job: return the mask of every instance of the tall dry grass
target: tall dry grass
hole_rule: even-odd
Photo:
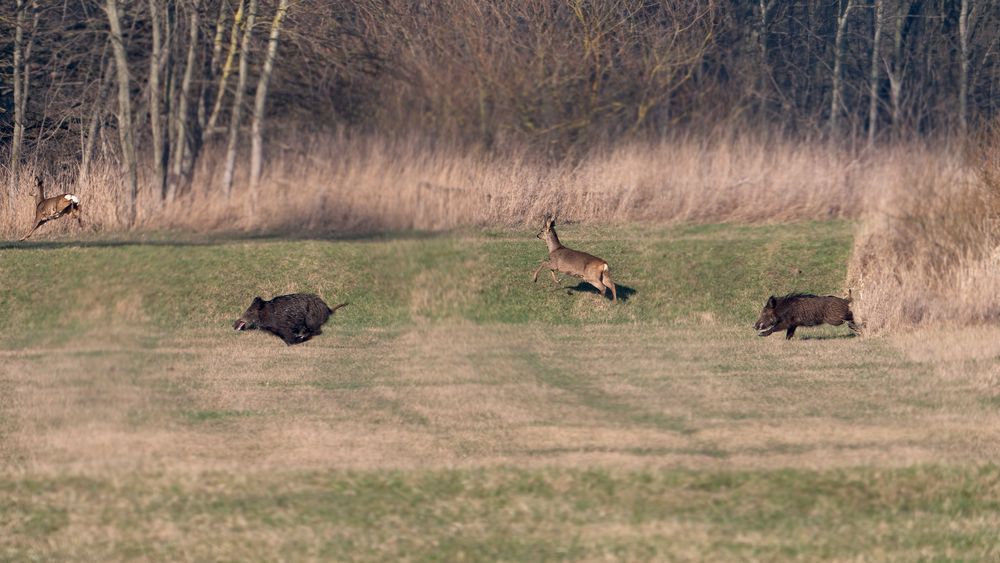
[[[246,188],[238,176],[232,198],[227,199],[216,190],[219,155],[208,149],[188,191],[174,203],[160,203],[148,182],[140,192],[137,230],[357,233],[415,229],[437,230],[469,225],[521,225],[533,222],[546,213],[555,212],[566,220],[612,222],[760,222],[859,217],[869,196],[882,192],[881,179],[898,175],[902,160],[879,153],[862,158],[822,143],[798,143],[748,134],[632,143],[600,149],[571,160],[554,162],[525,150],[499,153],[430,143],[415,138],[396,140],[329,135],[273,142],[256,214],[248,213]],[[82,197],[86,229],[100,232],[125,230],[123,175],[113,161],[95,163],[83,179],[70,166],[59,169],[38,164],[25,170],[13,206],[4,200],[2,236],[9,238],[22,234],[32,218],[34,173],[49,177],[49,192],[71,191]],[[43,226],[35,237],[76,235],[76,225],[62,219]],[[936,161],[943,157],[920,148],[918,159]]]
[[[950,157],[927,160],[920,158],[902,158],[897,165],[884,169],[893,173],[883,181],[885,187],[867,205],[849,269],[849,281],[859,296],[857,310],[869,330],[874,333],[928,324],[976,324],[1000,319],[1000,151],[1000,128],[994,128],[964,150],[955,150]]]

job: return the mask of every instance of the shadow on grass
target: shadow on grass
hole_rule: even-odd
[[[565,286],[561,288],[571,292],[588,293],[600,295],[600,292],[593,286],[586,282],[580,282],[575,286]],[[634,288],[616,283],[617,296],[619,301],[626,302],[637,292]],[[612,300],[612,293],[608,290],[605,295],[605,299]]]
[[[829,340],[852,339],[859,336],[853,332],[847,332],[849,333],[833,334],[800,335],[797,332],[796,336],[802,340]]]

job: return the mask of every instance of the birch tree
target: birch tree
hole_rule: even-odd
[[[288,0],[280,0],[271,27],[266,56],[256,89],[252,123],[251,171],[250,176],[250,215],[252,220],[256,205],[257,192],[262,166],[262,150],[263,124],[265,116],[265,106],[269,81],[274,64],[276,54],[281,23],[285,16],[288,8]]]
[[[127,58],[118,11],[117,0],[106,0],[105,9],[109,24],[112,46],[115,62],[118,87],[118,128],[123,162],[126,168],[127,193],[126,210],[127,215],[126,220],[128,225],[134,225],[136,218],[137,182],[137,168],[134,135],[132,131],[130,89]]]
[[[235,56],[238,43],[239,31],[244,14],[244,1],[240,0],[237,10],[234,16],[230,38],[229,48],[225,62],[222,68],[215,100],[212,111],[209,117],[205,128],[208,135],[212,135],[215,133],[218,116],[221,110],[223,98],[225,94],[228,79],[232,71],[232,67]],[[217,52],[220,37],[217,33],[216,40],[216,46],[213,55]],[[255,5],[257,0],[250,0]],[[220,16],[220,24],[222,23],[221,14]],[[213,56],[213,64],[215,59]]]
[[[248,68],[248,59],[252,34],[257,7],[257,0],[250,0],[240,47],[237,83],[232,104],[225,167],[223,177],[223,189],[227,198],[231,195],[235,164],[240,121],[242,116],[242,106]]]

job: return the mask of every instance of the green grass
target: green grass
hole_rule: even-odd
[[[728,322],[751,323],[769,294],[799,290],[821,293],[844,292],[844,273],[852,238],[852,224],[841,222],[753,227],[609,227],[591,230],[569,225],[561,230],[563,242],[606,258],[627,302],[620,307],[599,307],[556,287],[546,275],[531,285],[530,273],[546,255],[545,245],[529,232],[472,232],[451,236],[335,241],[320,240],[118,241],[99,240],[70,243],[37,242],[0,249],[0,308],[9,312],[0,318],[0,331],[22,333],[56,328],[87,329],[96,325],[135,324],[173,330],[227,325],[259,294],[266,298],[291,291],[317,292],[331,301],[351,301],[350,312],[337,320],[348,328],[389,327],[419,319],[465,318],[482,323],[540,322],[558,324],[691,321],[693,315],[708,313]],[[577,279],[564,278],[561,288],[578,286]]]
[[[0,528],[0,560],[303,560],[539,560],[562,559],[689,560],[996,560],[1000,555],[1000,470],[994,465],[1000,434],[992,352],[976,349],[973,356],[912,354],[913,341],[851,336],[845,326],[802,329],[793,341],[756,337],[750,327],[767,296],[795,291],[841,293],[852,242],[852,223],[834,222],[755,226],[719,225],[665,228],[641,225],[561,228],[563,242],[608,259],[624,300],[616,304],[575,288],[577,280],[529,279],[546,250],[533,231],[472,230],[438,236],[402,234],[354,240],[213,239],[152,237],[136,241],[109,239],[0,245]],[[268,334],[233,332],[230,324],[253,299],[310,290],[332,302],[349,301],[315,340],[290,348]]]
[[[990,466],[978,468],[917,467],[891,470],[851,469],[815,472],[802,470],[696,472],[683,470],[633,471],[550,469],[531,471],[511,468],[424,472],[300,472],[248,477],[206,473],[197,480],[145,479],[0,479],[0,527],[10,534],[0,546],[9,557],[75,559],[85,553],[98,559],[268,559],[279,554],[282,559],[438,560],[663,559],[729,560],[782,560],[791,559],[994,560],[1000,556],[1000,468]],[[74,532],[78,540],[72,548],[63,541]],[[112,538],[102,532],[109,528],[119,530]],[[122,499],[110,507],[107,499]]]

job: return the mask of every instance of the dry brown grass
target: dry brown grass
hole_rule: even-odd
[[[918,159],[907,159],[892,169],[898,176],[885,182],[883,191],[868,205],[859,235],[856,239],[849,275],[849,284],[855,288],[859,297],[857,309],[870,331],[877,332],[929,324],[975,324],[1000,320],[1000,159],[1000,127],[983,136],[964,157],[938,158],[931,163]]]
[[[822,143],[801,143],[764,136],[731,134],[648,143],[635,142],[594,151],[580,158],[554,163],[524,150],[497,153],[431,144],[416,138],[401,140],[367,137],[323,136],[272,143],[270,164],[263,182],[258,217],[251,222],[245,202],[246,188],[238,176],[234,196],[228,201],[216,193],[216,159],[210,149],[202,160],[191,189],[177,202],[167,205],[159,203],[147,184],[140,192],[138,230],[294,232],[312,231],[361,232],[415,229],[442,229],[475,224],[520,225],[556,210],[564,219],[606,222],[771,222],[860,216],[866,197],[885,191],[884,178],[900,178],[907,159],[917,159],[927,166],[946,167],[950,156],[917,147],[889,149],[861,158]],[[33,204],[29,194],[34,173],[57,176],[49,190],[64,189],[80,195],[88,228],[104,231],[123,230],[122,175],[112,162],[95,163],[90,175],[78,182],[71,166],[55,172],[53,166],[41,165],[26,169],[12,210],[17,220],[5,223],[2,236],[20,235],[29,221]],[[75,233],[76,226],[60,220],[43,227],[36,236]]]
[[[413,327],[396,335],[370,330],[348,336],[331,326],[326,339],[289,350],[265,334],[232,335],[211,330],[167,337],[153,350],[127,332],[73,337],[57,354],[31,347],[5,352],[0,370],[6,423],[0,473],[122,475],[134,472],[268,471],[298,469],[420,469],[499,466],[546,467],[828,468],[861,465],[896,467],[920,463],[983,463],[1000,453],[997,374],[984,358],[996,353],[997,331],[961,333],[971,344],[961,349],[931,332],[896,340],[829,338],[789,344],[780,339],[757,339],[744,330],[715,326],[687,330],[646,325],[613,327],[617,338],[607,340],[608,326],[476,325],[452,322]]]

